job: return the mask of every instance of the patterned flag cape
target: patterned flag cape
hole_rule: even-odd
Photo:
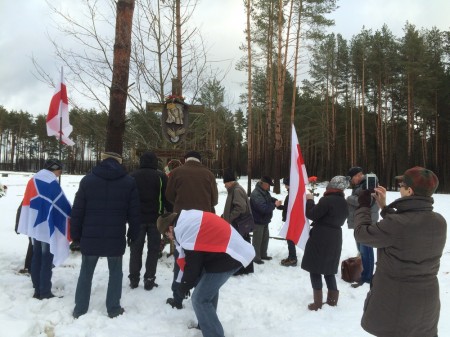
[[[239,262],[245,267],[249,265],[255,256],[255,252],[253,246],[244,240],[240,234],[225,220],[212,213],[198,210],[182,210],[174,230],[177,244],[177,249],[180,254],[177,262],[180,267],[180,271],[177,281],[180,283],[185,265],[185,258],[184,249],[188,250],[210,252],[226,253]]]
[[[40,241],[45,242],[50,244],[50,252],[54,255],[53,264],[56,266],[62,264],[69,254],[70,233],[69,224],[71,210],[71,206],[69,202],[57,181],[56,176],[49,170],[43,169],[35,174],[29,181],[26,188],[19,220],[18,232]]]

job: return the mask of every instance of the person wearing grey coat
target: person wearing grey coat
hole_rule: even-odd
[[[249,199],[246,192],[242,186],[237,182],[235,177],[232,172],[226,171],[223,176],[223,180],[228,193],[222,217],[228,222],[237,230],[233,223],[240,215],[245,214],[251,211],[250,206]],[[254,272],[254,266],[252,261],[247,267],[243,267],[235,273],[235,275],[248,274]],[[250,235],[249,233],[243,236],[244,240],[251,243]]]
[[[359,205],[358,202],[358,197],[363,190],[366,180],[366,178],[361,167],[352,167],[348,173],[352,187],[352,194],[347,199],[349,214],[347,221],[348,226],[350,229],[354,229],[354,214]],[[352,287],[356,288],[366,283],[370,283],[372,279],[375,264],[373,248],[360,243],[356,240],[357,248],[361,258],[363,269],[359,281],[353,284]],[[370,208],[372,223],[376,223],[379,218],[379,206],[373,201]]]
[[[376,193],[372,194],[366,190],[359,198],[360,205],[355,214],[355,238],[363,244],[377,248],[377,268],[373,277],[372,286],[365,301],[361,325],[365,331],[376,336],[389,337],[435,337],[438,333],[437,329],[440,311],[439,286],[437,275],[443,250],[446,242],[447,225],[445,219],[439,214],[433,211],[433,200],[431,196],[437,188],[438,180],[432,171],[422,168],[416,167],[406,171],[403,176],[397,177],[400,181],[400,198],[386,206],[386,189],[380,186],[374,189]],[[369,205],[374,198],[382,209],[381,215],[383,219],[375,224],[371,220]]]

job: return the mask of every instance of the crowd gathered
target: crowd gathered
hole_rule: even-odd
[[[72,205],[57,181],[64,167],[59,159],[51,159],[29,180],[16,216],[16,232],[30,237],[23,273],[30,273],[35,299],[48,300],[56,297],[52,290],[52,269],[61,264],[69,254],[69,249],[81,251],[81,261],[72,314],[75,320],[88,313],[94,272],[100,257],[106,257],[109,271],[106,299],[108,317],[113,318],[126,313],[121,304],[123,276],[123,256],[128,245],[130,252],[128,271],[129,288],[136,289],[142,284],[147,292],[157,287],[157,263],[165,243],[170,244],[170,252],[174,257],[172,286],[165,304],[177,310],[185,310],[184,300],[190,296],[197,323],[196,327],[205,337],[226,336],[217,312],[220,289],[230,277],[254,273],[257,266],[273,259],[269,254],[269,226],[275,210],[281,210],[283,223],[287,220],[289,210],[290,176],[282,180],[287,192],[285,200],[278,200],[269,193],[275,181],[268,175],[262,176],[250,194],[239,184],[233,171],[225,170],[222,176],[228,195],[223,211],[217,209],[218,191],[215,176],[202,162],[201,153],[188,150],[183,161],[171,160],[162,172],[159,168],[159,160],[154,152],[145,152],[140,157],[140,167],[129,174],[122,164],[122,156],[113,152],[103,152],[99,164],[81,180]],[[342,227],[347,222],[349,228],[354,230],[355,243],[362,266],[360,274],[351,287],[367,286],[369,290],[364,305],[361,321],[362,329],[375,336],[392,337],[436,337],[440,311],[438,274],[440,261],[446,241],[447,225],[445,219],[433,210],[433,195],[439,184],[438,177],[430,170],[416,165],[395,178],[400,186],[400,198],[386,205],[386,189],[378,184],[370,186],[363,168],[355,166],[343,174],[331,177],[321,198],[316,200],[314,191],[306,191],[304,214],[311,222],[300,266],[310,275],[313,301],[306,306],[310,311],[318,311],[325,305],[336,307],[339,301],[339,291],[336,280],[343,245]],[[281,267],[298,267],[296,242],[287,238],[287,257],[279,262]],[[1,198],[8,188],[0,183]],[[290,227],[300,220],[290,216]],[[347,198],[345,192],[350,186],[353,192]],[[326,286],[326,295],[323,289],[323,279]]]

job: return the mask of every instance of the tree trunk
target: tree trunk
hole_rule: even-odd
[[[125,128],[125,115],[127,99],[131,45],[131,41],[132,23],[135,0],[117,0],[117,12],[113,64],[113,71],[112,82],[110,90],[110,102],[105,151],[113,151],[122,154],[123,150],[123,139]]]
[[[247,166],[248,183],[247,188],[247,194],[250,195],[251,191],[252,167],[252,143],[253,131],[252,108],[252,64],[251,41],[251,27],[250,23],[251,5],[251,0],[246,0],[247,18],[247,40],[248,62],[248,98],[247,117],[248,119],[247,136],[248,151]]]

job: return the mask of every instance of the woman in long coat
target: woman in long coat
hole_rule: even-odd
[[[421,167],[414,167],[406,171],[403,176],[396,177],[400,184],[400,198],[386,206],[386,189],[380,186],[376,188],[373,196],[382,210],[381,215],[383,220],[372,224],[370,212],[371,195],[367,192],[359,197],[359,208],[355,213],[355,237],[358,242],[377,248],[377,266],[370,289],[364,304],[364,311],[361,324],[364,330],[376,336],[391,337],[437,337],[440,311],[439,283],[437,276],[443,251],[445,246],[447,233],[447,223],[443,216],[433,211],[433,194],[438,186],[438,178],[432,171]]]
[[[324,275],[328,291],[327,299],[326,303],[331,306],[336,306],[338,301],[339,293],[337,287],[335,275],[338,270],[339,263],[342,247],[342,226],[346,221],[348,214],[348,208],[343,191],[348,187],[348,181],[347,177],[341,176],[335,176],[329,183],[323,196],[316,205],[311,194],[307,194],[306,213],[306,217],[313,221],[311,225],[310,235],[306,245],[301,267],[310,273],[314,302],[308,305],[308,309],[316,311],[322,307],[323,300],[322,281],[322,275]]]

